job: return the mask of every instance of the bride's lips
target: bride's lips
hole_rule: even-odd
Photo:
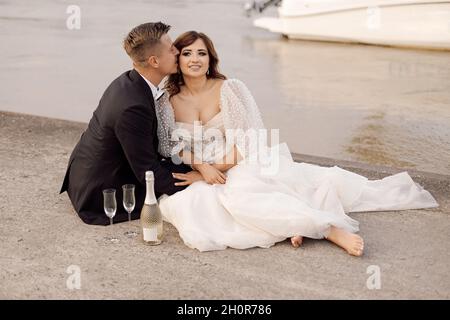
[[[192,65],[194,66],[189,66],[189,69],[197,70],[201,69],[201,66],[197,65]]]

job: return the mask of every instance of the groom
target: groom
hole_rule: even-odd
[[[109,224],[109,218],[104,214],[102,189],[116,188],[117,210],[114,222],[126,221],[128,216],[122,205],[122,184],[135,184],[136,206],[132,214],[132,219],[138,218],[145,199],[145,171],[150,170],[154,171],[156,198],[165,193],[170,195],[185,188],[185,186],[174,186],[173,172],[188,173],[188,184],[199,178],[199,173],[184,165],[175,165],[169,160],[163,159],[158,153],[157,120],[155,112],[155,102],[164,92],[158,89],[158,85],[165,76],[177,72],[177,58],[178,52],[167,33],[171,27],[159,22],[156,23],[146,23],[133,28],[124,40],[124,48],[132,60],[134,69],[124,73],[112,82],[104,93],[85,131],[71,154],[67,170],[60,193],[66,191],[78,215],[86,224],[105,225]]]

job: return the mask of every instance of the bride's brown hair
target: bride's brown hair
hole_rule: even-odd
[[[205,75],[209,79],[219,79],[226,80],[226,76],[220,73],[218,69],[218,63],[219,61],[217,53],[212,42],[210,38],[203,33],[194,31],[187,31],[179,36],[174,42],[173,44],[179,51],[181,54],[182,49],[192,44],[198,39],[202,39],[207,49],[209,57],[209,72]],[[183,75],[178,67],[178,73],[170,75],[165,85],[165,88],[168,92],[170,96],[175,95],[180,92],[180,88],[184,83]]]

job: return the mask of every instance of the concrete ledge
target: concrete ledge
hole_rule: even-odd
[[[449,238],[450,176],[408,170],[412,177],[433,194],[440,204],[439,208],[428,210],[409,210],[397,212],[374,212],[351,214],[360,224],[360,234],[365,238],[366,250],[362,258],[352,257],[326,240],[306,240],[301,248],[294,250],[286,240],[268,249],[228,250],[201,253],[185,246],[172,226],[165,223],[165,237],[162,245],[155,247],[143,246],[138,239],[124,236],[125,230],[139,230],[138,221],[119,224],[112,227],[90,226],[83,224],[72,208],[66,194],[58,194],[70,153],[87,124],[0,111],[0,179],[2,186],[0,209],[0,239],[2,246],[0,257],[0,299],[103,299],[107,298],[130,299],[379,299],[450,299],[450,276],[448,272],[450,244]],[[294,155],[295,160],[327,166],[337,165],[374,179],[404,170],[302,155]],[[366,284],[370,276],[367,272],[370,265],[380,267],[381,289],[370,290]],[[70,266],[79,267],[81,274],[81,288],[72,290],[67,285],[68,278],[73,271]],[[103,238],[112,234],[119,236],[120,242],[116,244],[107,243]]]

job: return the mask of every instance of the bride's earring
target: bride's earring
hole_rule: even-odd
[[[208,67],[208,69],[206,75],[209,75],[210,72]]]

